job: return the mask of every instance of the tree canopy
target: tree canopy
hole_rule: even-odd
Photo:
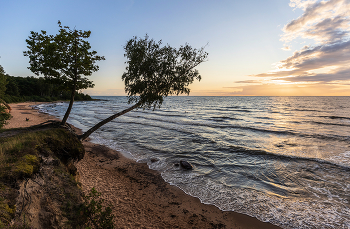
[[[189,94],[191,90],[187,87],[196,79],[200,81],[201,77],[199,72],[194,68],[207,59],[208,53],[204,52],[204,47],[197,49],[192,48],[190,45],[186,44],[177,49],[170,46],[169,44],[162,46],[162,41],[157,42],[150,38],[146,35],[144,39],[135,37],[129,40],[124,47],[127,67],[126,68],[127,71],[122,75],[122,79],[125,83],[125,90],[129,98],[129,103],[134,102],[139,103],[141,107],[147,108],[161,106],[163,99],[169,95]]]
[[[83,76],[89,76],[94,72],[99,70],[99,66],[95,62],[106,59],[102,56],[98,56],[96,51],[91,51],[91,45],[86,39],[90,37],[92,31],[86,31],[71,29],[67,26],[62,26],[60,21],[58,21],[59,33],[55,35],[48,35],[46,31],[42,30],[40,33],[32,31],[28,39],[26,39],[28,51],[24,51],[24,56],[28,56],[30,65],[29,69],[37,75],[42,74],[46,78],[59,85],[65,90],[71,91],[71,100],[66,113],[62,121],[64,125],[68,117],[74,101],[75,90],[85,89],[93,87],[95,85],[89,79]]]
[[[128,99],[129,103],[136,103],[127,109],[111,116],[95,125],[80,137],[82,140],[86,138],[92,133],[105,124],[122,115],[136,108],[142,107],[148,109],[153,107],[153,109],[162,105],[164,98],[170,95],[189,94],[190,90],[189,85],[196,79],[201,81],[201,76],[195,68],[207,59],[208,53],[204,51],[204,47],[196,50],[187,44],[181,46],[177,49],[170,46],[169,44],[162,46],[162,41],[157,42],[149,38],[146,34],[145,38],[134,37],[128,41],[124,47],[127,66],[122,78],[125,84],[125,90],[128,95]]]

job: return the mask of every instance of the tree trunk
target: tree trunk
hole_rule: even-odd
[[[141,105],[141,103],[139,102],[131,107],[126,109],[103,120],[91,128],[82,135],[81,134],[78,138],[82,141],[84,140],[88,137],[94,132],[102,126],[107,123],[124,114],[128,112],[133,110]]]
[[[67,120],[72,108],[74,101],[75,94],[76,88],[76,79],[74,79],[74,83],[73,88],[71,92],[71,97],[69,105],[67,110],[61,123],[61,125],[65,125]]]
[[[73,87],[71,93],[71,97],[69,105],[67,110],[61,123],[61,125],[65,125],[71,111],[74,101],[75,94],[77,83],[77,37],[76,37],[75,38],[75,61],[74,74]],[[76,36],[76,31],[75,29],[75,36]]]

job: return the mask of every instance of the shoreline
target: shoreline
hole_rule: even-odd
[[[102,145],[93,143],[88,141],[83,142],[86,153],[84,158],[76,164],[83,191],[87,194],[91,188],[95,187],[97,191],[101,192],[106,204],[112,204],[115,217],[115,224],[116,228],[280,228],[269,223],[265,223],[247,215],[229,211],[221,211],[215,206],[201,203],[199,199],[188,195],[180,189],[165,182],[158,171],[149,169],[146,163],[139,163],[126,157],[119,152]],[[42,104],[42,102],[28,102],[24,103],[10,104],[12,108],[11,115],[13,116],[4,127],[6,129],[12,128],[27,127],[51,120],[60,120],[55,117],[38,111],[29,106]],[[28,122],[25,118],[29,118]]]

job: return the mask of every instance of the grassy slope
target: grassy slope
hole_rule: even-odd
[[[20,206],[15,206],[18,201],[19,189],[30,180],[35,181],[38,177],[44,180],[39,190],[38,205],[42,214],[47,213],[46,218],[50,216],[50,212],[58,210],[56,209],[46,209],[44,201],[46,205],[59,206],[60,216],[61,222],[57,222],[49,219],[42,223],[47,224],[48,227],[64,222],[67,228],[76,227],[77,208],[82,201],[82,193],[78,183],[75,178],[76,169],[72,162],[81,159],[84,155],[84,149],[82,145],[75,136],[65,129],[61,128],[46,127],[42,128],[31,129],[10,137],[4,137],[0,138],[0,228],[6,227],[11,220],[15,219],[19,225],[23,225],[25,218],[26,211],[31,207],[27,205],[36,203],[27,203]],[[30,216],[27,216],[27,222],[31,222]],[[32,221],[35,222],[34,215]],[[33,197],[30,201],[34,202]]]

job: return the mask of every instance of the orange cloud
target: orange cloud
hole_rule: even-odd
[[[239,87],[240,91],[236,91],[237,87],[232,87],[232,93],[226,93],[226,95],[247,96],[349,96],[350,85],[325,84],[314,84],[310,85],[306,84],[265,84],[263,85],[250,85]]]
[[[297,38],[310,39],[314,40],[316,45],[310,46],[305,46],[301,49],[296,51],[289,57],[276,63],[276,69],[269,72],[252,75],[256,80],[239,81],[234,83],[239,83],[243,91],[237,94],[246,95],[346,95],[350,95],[350,88],[348,84],[350,80],[350,0],[330,0],[326,1],[302,0],[291,0],[290,6],[296,8],[300,8],[304,11],[303,15],[296,19],[289,22],[283,29],[284,33],[281,39],[287,43]],[[290,46],[286,43],[282,49],[288,50]]]

